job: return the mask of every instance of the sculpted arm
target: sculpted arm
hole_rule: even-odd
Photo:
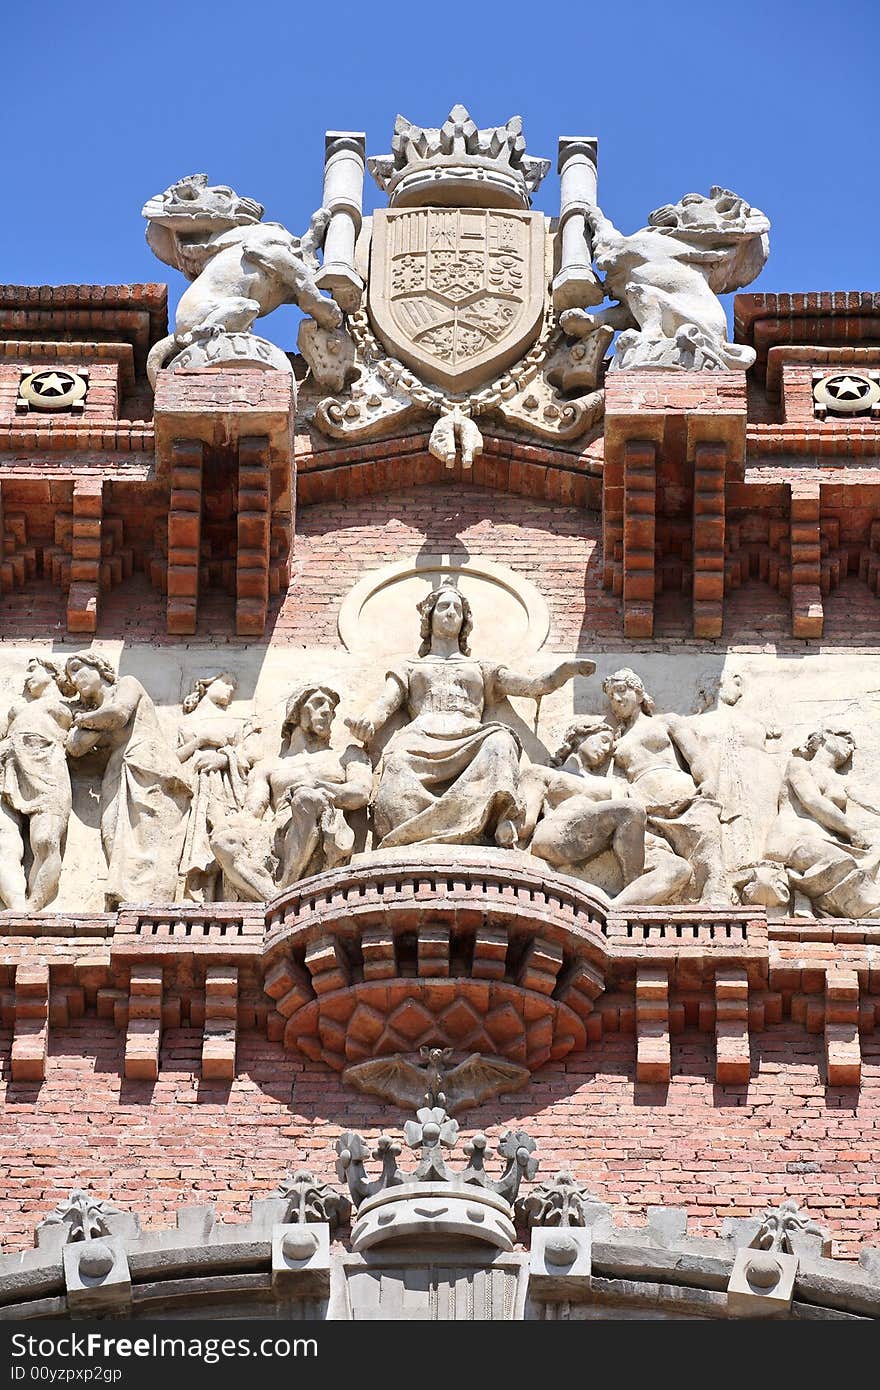
[[[595,671],[595,662],[585,657],[561,662],[537,675],[529,676],[511,671],[505,667],[499,668],[495,681],[496,689],[501,696],[520,696],[534,699],[553,692],[578,675],[589,676]]]
[[[357,810],[367,805],[372,792],[372,766],[369,759],[362,749],[351,746],[343,756],[342,760],[346,775],[346,781],[334,788],[334,802],[340,809],[350,811]]]
[[[688,719],[678,715],[671,715],[664,718],[672,740],[688,767],[698,787],[713,796],[717,790],[710,768],[710,762],[706,754],[704,740]]]
[[[377,699],[364,714],[354,719],[346,719],[345,723],[355,737],[362,743],[367,745],[395,712],[402,707],[406,697],[406,692],[400,680],[396,676],[390,675],[386,678],[385,686]]]
[[[269,778],[270,764],[266,762],[260,762],[251,771],[248,778],[245,809],[258,819],[262,818],[270,804],[271,796],[271,788]]]

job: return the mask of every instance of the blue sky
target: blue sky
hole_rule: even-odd
[[[482,126],[522,113],[530,153],[554,160],[534,205],[551,214],[557,211],[556,141],[559,134],[594,134],[600,138],[600,203],[622,231],[635,230],[653,207],[718,182],[732,188],[771,218],[771,256],[756,287],[789,291],[880,288],[880,184],[876,172],[880,110],[876,78],[880,9],[875,0],[853,0],[841,9],[813,0],[702,0],[630,0],[627,4],[455,3],[443,0],[389,7],[326,0],[320,5],[263,0],[247,5],[221,0],[65,3],[49,0],[41,6],[21,5],[7,21],[0,170],[5,208],[0,221],[0,280],[23,284],[168,280],[175,300],[184,282],[152,257],[144,241],[140,209],[145,200],[184,174],[201,171],[264,203],[267,216],[300,233],[320,200],[324,128],[367,130],[369,154],[386,152],[397,111],[422,124],[440,124],[454,102],[463,101]],[[269,335],[293,347],[293,324],[281,310]],[[383,198],[367,179],[370,206]]]

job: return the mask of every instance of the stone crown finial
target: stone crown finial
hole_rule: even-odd
[[[477,1186],[497,1194],[511,1204],[515,1201],[522,1179],[532,1180],[538,1168],[535,1141],[522,1131],[506,1131],[496,1147],[505,1164],[501,1177],[493,1181],[485,1171],[484,1166],[488,1145],[487,1137],[479,1132],[463,1147],[470,1160],[465,1170],[452,1171],[447,1167],[443,1150],[455,1148],[460,1126],[442,1107],[419,1107],[415,1120],[406,1121],[403,1138],[410,1148],[421,1150],[421,1158],[414,1172],[403,1172],[397,1164],[400,1146],[383,1134],[371,1154],[384,1165],[377,1181],[369,1181],[363,1164],[371,1152],[364,1140],[354,1132],[344,1132],[337,1141],[337,1174],[346,1181],[356,1206],[379,1193],[406,1183],[447,1183],[456,1187]]]
[[[526,155],[521,116],[513,116],[503,126],[479,129],[464,105],[455,105],[440,128],[421,128],[399,114],[396,119],[390,154],[369,158],[367,165],[378,186],[388,193],[391,206],[416,206],[429,204],[449,206],[529,207],[530,198],[550,168],[550,161]]]

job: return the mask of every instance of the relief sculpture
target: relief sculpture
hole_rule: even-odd
[[[288,700],[281,735],[282,744],[280,754],[258,760],[249,773],[243,809],[214,825],[210,845],[235,896],[246,901],[263,901],[303,877],[335,867],[351,858],[355,835],[345,816],[366,806],[372,787],[372,768],[364,751],[352,743],[341,753],[330,747],[331,730],[340,695],[328,686],[307,685],[294,692]]]
[[[516,846],[525,812],[518,791],[520,743],[510,726],[483,718],[485,709],[511,695],[537,698],[557,689],[577,675],[589,676],[596,668],[588,658],[561,662],[534,678],[471,657],[468,639],[473,625],[469,602],[452,583],[444,582],[420,603],[421,640],[418,656],[389,669],[382,694],[366,713],[348,723],[356,738],[368,745],[396,711],[405,709],[410,721],[395,734],[384,751],[374,809],[374,838],[377,849],[423,843],[474,844],[485,835],[503,848]]]
[[[79,867],[65,852],[70,825],[77,823],[75,858],[82,857],[92,829],[82,810],[96,801],[106,864],[105,903],[268,901],[299,881],[379,851],[427,845],[478,845],[530,855],[550,872],[572,874],[600,889],[617,910],[675,903],[761,906],[772,916],[880,919],[880,809],[872,787],[851,772],[856,739],[836,722],[818,726],[790,752],[741,672],[700,675],[691,713],[660,712],[640,675],[627,667],[609,673],[602,683],[606,710],[571,720],[553,757],[540,739],[528,741],[507,697],[538,700],[596,669],[591,658],[558,659],[533,676],[471,654],[472,608],[452,578],[445,578],[417,604],[421,643],[414,657],[392,661],[377,699],[343,721],[351,734],[332,739],[341,693],[317,678],[299,685],[285,700],[278,752],[269,752],[261,724],[246,712],[231,712],[237,678],[225,672],[196,679],[178,712],[159,711],[142,683],[92,650],[71,655],[62,669],[40,655],[29,660],[21,692],[10,700],[0,745],[0,903],[7,911],[40,911],[77,888]]]
[[[40,911],[57,896],[71,806],[71,785],[65,753],[65,741],[71,722],[71,711],[60,695],[57,666],[42,657],[28,662],[22,697],[9,708],[5,734],[0,741],[0,900],[7,909]],[[26,881],[24,867],[26,842],[33,860]]]
[[[211,678],[201,678],[183,701],[183,717],[178,732],[177,756],[183,768],[191,773],[193,790],[179,870],[184,898],[198,902],[222,898],[221,869],[210,844],[211,825],[244,807],[250,758],[245,745],[249,729],[228,713],[236,688],[235,678],[225,673]]]
[[[175,899],[183,836],[192,789],[160,725],[154,704],[141,682],[131,675],[118,676],[109,662],[95,652],[81,652],[66,660],[65,675],[70,693],[78,697],[73,706],[73,724],[67,739],[67,752],[74,760],[96,751],[105,759],[100,795],[101,837],[108,868],[105,896],[109,909],[123,902],[171,902]]]
[[[613,899],[615,906],[659,904],[673,901],[692,881],[689,863],[674,853],[664,840],[648,831],[646,809],[633,798],[626,783],[606,775],[614,750],[615,730],[602,716],[591,716],[571,725],[556,756],[554,768],[531,764],[521,776],[526,812],[522,838],[525,843],[530,835],[529,852],[565,872],[583,865],[589,877],[588,862],[607,849],[613,853],[623,886]]]

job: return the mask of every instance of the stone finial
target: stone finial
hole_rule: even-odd
[[[465,1169],[456,1171],[448,1168],[443,1150],[455,1148],[459,1132],[458,1123],[441,1107],[421,1107],[404,1127],[404,1138],[409,1147],[421,1150],[421,1158],[415,1170],[407,1173],[398,1167],[399,1146],[387,1136],[381,1136],[371,1157],[382,1160],[383,1170],[377,1181],[369,1182],[364,1165],[369,1149],[362,1137],[348,1130],[337,1139],[337,1174],[348,1182],[351,1194],[357,1206],[388,1189],[405,1184],[448,1184],[455,1187],[481,1187],[511,1204],[515,1201],[522,1179],[533,1180],[538,1166],[535,1141],[523,1131],[507,1131],[499,1140],[497,1151],[506,1164],[501,1176],[492,1180],[484,1169],[489,1140],[480,1132],[464,1147],[470,1161]]]
[[[107,1218],[125,1214],[108,1201],[102,1200],[81,1189],[74,1189],[69,1196],[61,1201],[56,1208],[38,1223],[35,1229],[35,1235],[48,1228],[63,1225],[67,1227],[64,1243],[93,1240],[111,1234]]]
[[[516,1206],[517,1219],[530,1228],[539,1227],[584,1227],[587,1223],[586,1216],[588,1208],[597,1204],[597,1200],[584,1188],[579,1186],[569,1171],[561,1170],[550,1179],[538,1185],[525,1196],[518,1199]]]
[[[795,1253],[791,1238],[793,1234],[816,1235],[826,1241],[827,1235],[818,1224],[804,1213],[794,1199],[787,1199],[778,1208],[768,1208],[765,1212],[761,1225],[750,1243],[749,1248],[775,1253],[791,1254]]]
[[[282,1181],[274,1195],[284,1198],[288,1204],[282,1220],[284,1224],[303,1224],[312,1222],[328,1222],[332,1233],[341,1224],[345,1223],[350,1215],[351,1205],[347,1198],[316,1178],[310,1170],[300,1169]]]
[[[446,206],[491,206],[526,207],[549,169],[550,161],[526,155],[521,116],[511,117],[504,126],[480,130],[464,106],[455,105],[440,128],[421,128],[399,114],[396,119],[390,154],[370,158],[367,165],[378,186],[388,193],[391,206],[416,206],[429,203]]]

